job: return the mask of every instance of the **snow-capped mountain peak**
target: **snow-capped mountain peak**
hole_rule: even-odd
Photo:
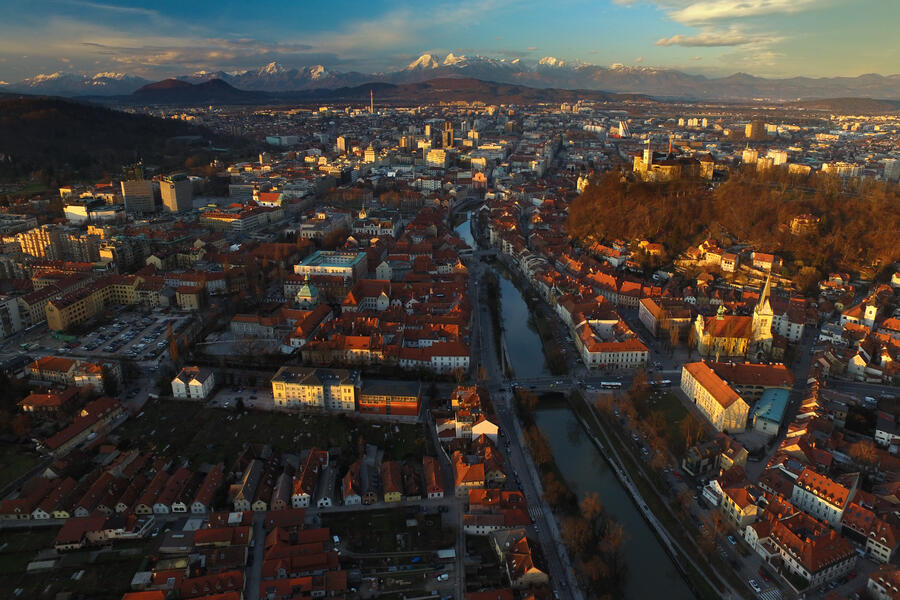
[[[95,74],[92,78],[93,80],[106,79],[121,80],[130,76],[124,73],[114,72],[100,72]]]
[[[462,64],[466,62],[466,56],[455,56],[451,51],[446,57],[443,62],[443,66],[456,66]]]
[[[329,76],[330,74],[323,65],[316,65],[309,67],[308,72],[311,79],[321,79]]]
[[[565,65],[565,61],[556,58],[551,56],[541,58],[538,62],[539,65],[547,67],[562,67]]]
[[[260,73],[270,74],[271,75],[281,73],[287,70],[281,65],[274,61],[268,64],[260,70]]]
[[[415,61],[408,65],[407,70],[422,69],[434,69],[439,67],[439,64],[435,58],[430,54],[423,54]]]
[[[43,74],[45,73],[38,74],[30,78],[23,80],[29,83],[36,84],[47,82],[60,79],[65,75],[61,72],[58,71],[50,74]]]

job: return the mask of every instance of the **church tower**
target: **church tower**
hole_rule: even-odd
[[[765,285],[758,302],[753,311],[751,341],[750,347],[753,354],[763,353],[768,355],[772,349],[773,338],[772,331],[774,312],[771,307],[771,276],[768,276]]]

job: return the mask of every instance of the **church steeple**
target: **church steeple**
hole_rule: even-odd
[[[758,302],[754,310],[755,313],[759,314],[770,315],[774,313],[771,307],[771,275],[767,276],[765,285]]]
[[[774,312],[771,306],[771,276],[768,276],[764,287],[757,304],[754,309],[752,320],[751,350],[757,353],[759,359],[759,354],[767,354],[771,352],[773,341],[773,335],[772,328],[774,316]]]

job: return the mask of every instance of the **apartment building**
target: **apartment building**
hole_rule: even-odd
[[[271,381],[274,400],[276,407],[293,408],[309,408],[333,411],[354,411],[356,407],[357,388],[361,387],[360,373],[342,369],[311,368],[284,366],[276,372]]]

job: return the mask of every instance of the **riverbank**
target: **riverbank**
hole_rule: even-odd
[[[564,375],[568,373],[564,352],[553,332],[554,325],[551,319],[542,314],[542,307],[538,304],[542,301],[533,299],[534,290],[529,286],[524,285],[519,274],[501,260],[490,259],[486,262],[501,276],[510,281],[519,293],[525,303],[529,313],[529,323],[537,333],[541,341],[541,347],[547,367],[552,375]]]
[[[569,398],[571,409],[603,455],[613,466],[619,479],[632,495],[635,502],[644,509],[645,517],[664,544],[688,582],[700,598],[721,598],[717,590],[730,588],[740,596],[751,598],[744,582],[740,580],[730,567],[723,562],[713,553],[704,553],[688,533],[691,525],[674,513],[669,503],[670,496],[660,491],[653,482],[655,473],[649,470],[649,466],[634,455],[627,439],[622,436],[622,431],[612,423],[605,422],[580,394],[574,393]]]
[[[553,406],[566,410],[566,398],[560,394],[538,397],[529,392],[519,391],[514,395],[516,411],[523,428],[523,436],[532,461],[541,473],[544,500],[551,509],[567,553],[578,567],[576,571],[579,585],[591,597],[623,597],[623,585],[627,579],[628,567],[623,551],[626,536],[625,527],[608,513],[596,492],[578,495],[574,482],[567,480],[548,439],[535,420],[536,411],[546,410]]]

